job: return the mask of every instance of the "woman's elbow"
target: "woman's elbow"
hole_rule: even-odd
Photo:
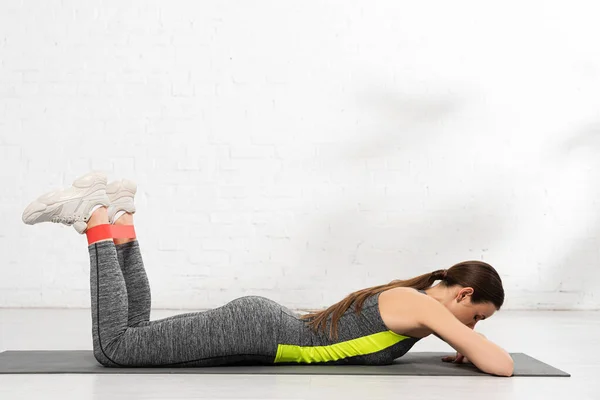
[[[507,368],[505,376],[509,377],[513,375],[514,371],[514,362],[512,358],[512,357],[509,356],[509,360],[510,360],[509,364],[509,368]]]
[[[507,377],[511,377],[513,374],[513,369],[511,368],[512,369],[508,369],[497,374],[499,376]]]
[[[494,375],[509,377],[513,375],[514,371],[514,363],[513,358],[509,356],[507,361],[505,364],[507,365],[502,365],[498,370],[493,372]]]

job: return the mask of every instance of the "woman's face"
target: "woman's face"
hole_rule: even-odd
[[[473,293],[473,288],[469,287],[463,288],[458,287],[452,299],[444,305],[452,312],[452,314],[464,324],[474,330],[475,325],[480,321],[491,317],[495,313],[496,309],[493,303],[489,302],[474,304],[471,301],[471,297]]]

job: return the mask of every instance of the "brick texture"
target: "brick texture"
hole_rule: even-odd
[[[157,308],[214,308],[242,295],[263,295],[295,309],[327,307],[355,290],[424,273],[470,259],[488,261],[500,271],[506,287],[506,309],[597,309],[600,305],[600,177],[599,160],[600,59],[595,42],[600,33],[593,10],[547,4],[543,11],[514,1],[497,6],[481,3],[383,1],[374,6],[359,1],[335,2],[126,1],[25,0],[0,3],[0,307],[89,307],[89,262],[85,239],[71,228],[49,223],[26,227],[20,220],[24,207],[43,192],[70,185],[74,178],[96,168],[108,172],[110,180],[124,177],[138,181],[136,226]]]

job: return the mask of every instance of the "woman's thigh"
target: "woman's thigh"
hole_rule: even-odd
[[[116,364],[126,366],[181,366],[224,365],[246,361],[255,361],[262,363],[272,361],[276,355],[281,319],[281,311],[276,303],[261,296],[246,296],[234,300],[221,307],[198,313],[189,313],[178,318],[169,318],[157,321],[151,321],[146,325],[127,328],[114,342],[107,345],[106,356]]]

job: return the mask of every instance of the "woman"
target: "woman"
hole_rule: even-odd
[[[91,297],[93,348],[96,360],[106,367],[194,367],[198,366],[317,363],[324,364],[388,364],[405,353],[421,338],[434,334],[444,340],[457,350],[457,357],[445,357],[445,361],[461,362],[467,359],[484,372],[504,376],[513,375],[513,361],[508,353],[473,330],[477,322],[490,317],[502,306],[504,295],[501,280],[494,268],[484,262],[468,261],[457,264],[447,270],[439,270],[404,281],[397,281],[355,292],[326,310],[300,315],[273,301],[259,296],[244,296],[211,311],[187,313],[153,321],[149,321],[151,300],[150,290],[133,224],[135,183],[128,180],[117,181],[107,185],[107,177],[101,172],[91,172],[76,179],[71,188],[49,192],[31,203],[24,211],[22,218],[26,225],[49,221],[72,225],[81,234],[87,235],[91,269]],[[436,279],[442,282],[432,287]]]

